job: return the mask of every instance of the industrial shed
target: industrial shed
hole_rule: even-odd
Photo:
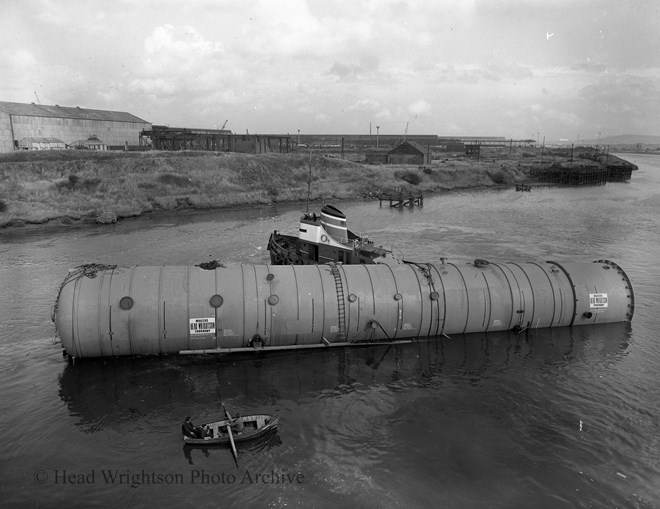
[[[264,153],[287,153],[292,151],[292,144],[289,135],[261,135],[247,134],[243,135],[233,134],[230,130],[220,129],[206,129],[173,127],[154,125],[151,130],[145,130],[140,135],[140,146],[158,150],[199,150],[219,152]]]
[[[429,150],[418,143],[413,141],[403,141],[391,150],[388,154],[388,160],[389,164],[411,164],[422,165],[431,164],[431,156]]]
[[[365,150],[365,158],[367,164],[388,164],[388,154],[391,148],[374,148]]]
[[[25,144],[19,147],[19,140],[25,139],[52,138],[60,140],[67,146],[72,146],[79,140],[97,139],[108,148],[122,148],[139,145],[139,135],[142,130],[151,130],[151,124],[129,113],[124,112],[86,109],[78,107],[68,107],[6,102],[0,102],[0,153],[28,148]]]

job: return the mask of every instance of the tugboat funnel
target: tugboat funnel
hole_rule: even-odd
[[[345,214],[335,207],[331,205],[325,205],[321,210],[321,224],[323,227],[334,240],[342,244],[346,244],[348,241],[346,218]]]

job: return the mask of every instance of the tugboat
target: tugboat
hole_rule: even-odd
[[[403,263],[392,252],[381,247],[377,247],[368,238],[358,236],[347,228],[345,214],[332,205],[324,205],[319,216],[315,213],[306,213],[301,217],[298,236],[282,234],[276,230],[270,236],[268,246],[272,265],[286,265],[323,264],[332,262],[346,264],[372,264],[381,263],[394,264]]]

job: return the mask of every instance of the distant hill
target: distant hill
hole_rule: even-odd
[[[615,136],[601,137],[600,139],[580,140],[580,144],[601,145],[634,145],[639,144],[656,146],[660,146],[660,136],[644,135],[619,135]]]

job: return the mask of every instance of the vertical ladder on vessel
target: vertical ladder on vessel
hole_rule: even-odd
[[[331,271],[334,277],[338,304],[338,322],[339,338],[342,342],[346,340],[347,335],[345,321],[345,303],[343,285],[340,271],[338,267],[335,263],[330,263]]]

